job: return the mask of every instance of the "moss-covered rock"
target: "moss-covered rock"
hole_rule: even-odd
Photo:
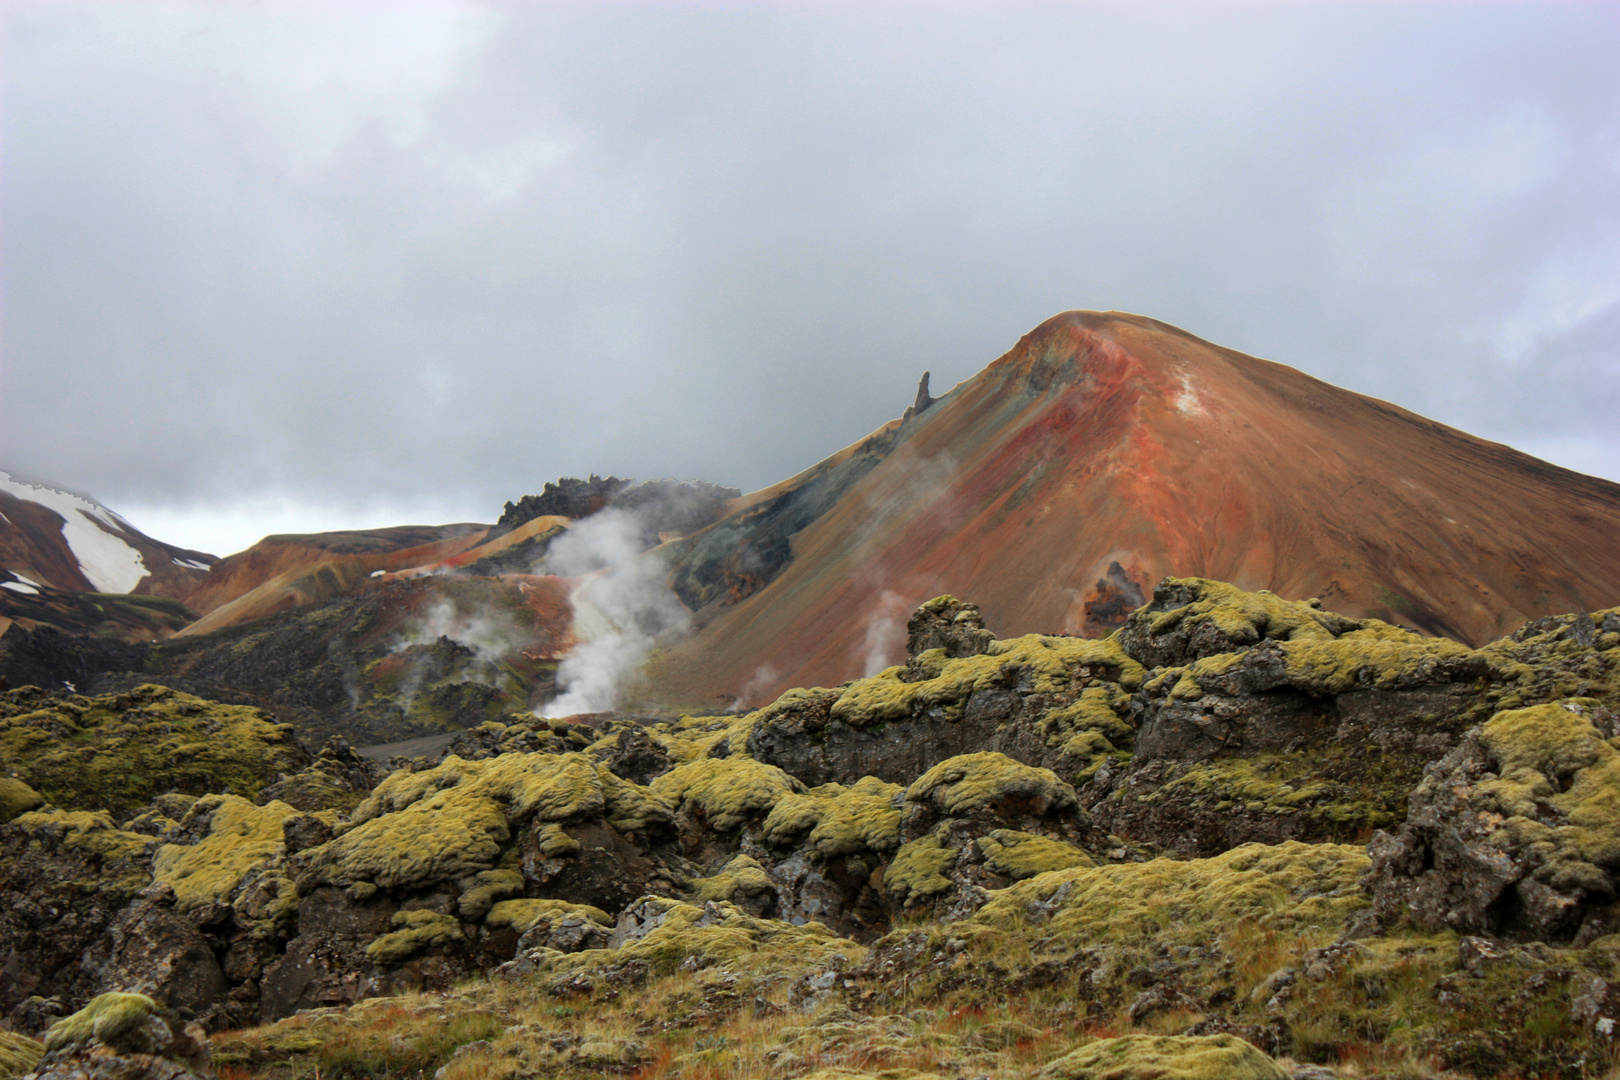
[[[44,805],[44,798],[28,784],[14,778],[0,776],[0,824],[8,823],[21,814],[38,808]]]
[[[105,864],[127,863],[141,860],[151,845],[151,837],[120,830],[107,812],[44,810],[22,814],[11,822],[13,828],[34,838],[35,842],[54,845],[88,854]]]
[[[657,973],[670,973],[689,959],[700,965],[723,964],[731,970],[761,970],[788,962],[796,966],[820,963],[837,953],[858,957],[862,948],[850,940],[839,938],[819,922],[796,926],[778,920],[755,917],[733,904],[711,901],[699,905],[660,898],[643,898],[622,914],[616,939],[622,942],[618,947],[540,957],[529,973],[543,977],[599,976],[603,968],[622,969],[627,962],[640,961]]]
[[[1077,805],[1074,789],[1050,770],[1027,766],[1000,753],[986,752],[955,757],[940,763],[912,783],[905,793],[908,802],[927,803],[941,815],[954,817],[985,811],[1005,817],[1024,816],[1042,817],[1074,810]]]
[[[1034,634],[989,643],[982,654],[949,659],[943,650],[917,657],[917,668],[894,667],[874,677],[853,681],[831,707],[830,718],[855,728],[909,719],[937,710],[959,713],[973,692],[1023,683],[1031,693],[1052,694],[1071,687],[1080,669],[1101,674],[1131,689],[1140,684],[1144,669],[1112,640],[1053,637]]]
[[[198,914],[219,905],[242,908],[245,891],[254,885],[267,891],[271,898],[243,922],[257,924],[260,935],[267,936],[288,924],[296,911],[297,890],[282,868],[284,825],[299,812],[280,801],[259,807],[235,795],[209,796],[195,802],[177,828],[181,839],[196,839],[191,843],[168,843],[157,850],[153,863],[154,878],[174,889],[177,909],[184,914]]]
[[[465,938],[460,921],[453,916],[427,910],[409,910],[395,913],[391,919],[392,931],[375,939],[366,949],[366,956],[380,964],[396,963],[422,951],[443,949],[462,942]]]
[[[1290,1072],[1248,1042],[1231,1035],[1193,1036],[1136,1034],[1096,1040],[1051,1063],[1038,1074],[1040,1080],[1289,1080]]]
[[[1409,819],[1395,835],[1379,834],[1370,848],[1376,859],[1368,880],[1381,913],[1390,919],[1409,918],[1421,926],[1557,940],[1592,939],[1617,928],[1610,907],[1620,889],[1620,753],[1592,720],[1604,710],[1588,698],[1498,712],[1426,775],[1411,796]]]
[[[606,767],[584,754],[541,754],[507,754],[483,761],[471,762],[452,757],[430,771],[394,773],[356,809],[348,830],[309,854],[304,886],[368,882],[383,888],[408,889],[439,881],[465,878],[493,869],[515,832],[532,822],[549,823],[601,818],[629,832],[665,827],[673,820],[669,806],[653,793],[615,777]]]
[[[824,859],[863,852],[888,853],[900,846],[901,809],[897,804],[904,789],[867,776],[848,787],[833,783],[784,796],[771,810],[762,827],[762,837],[769,843],[784,847],[800,842]]]
[[[954,844],[947,823],[927,834],[905,844],[897,851],[884,876],[884,886],[900,908],[907,908],[951,891],[956,884],[949,875],[956,865],[961,851],[960,844]]]
[[[1337,927],[1370,904],[1357,882],[1369,861],[1365,850],[1357,846],[1291,843],[1276,846],[1246,845],[1210,859],[1179,861],[1166,859],[1078,868],[1040,874],[998,893],[964,926],[1010,932],[1040,922],[1044,932],[1074,947],[1112,941],[1158,939],[1170,943],[1205,941],[1229,927],[1247,923],[1259,928],[1287,932],[1312,927]]]
[[[683,810],[697,814],[708,827],[723,832],[734,831],[748,821],[767,816],[784,797],[805,792],[804,786],[781,769],[741,756],[718,759],[704,759],[679,766],[655,780],[651,786],[653,793]]]
[[[158,1076],[173,1080],[191,1080],[214,1075],[206,1039],[185,1029],[177,1016],[151,998],[141,994],[110,992],[95,997],[82,1010],[51,1025],[44,1037],[45,1053],[38,1064],[36,1075],[43,1080],[65,1080],[77,1076]]]
[[[509,927],[521,934],[525,933],[541,920],[564,917],[581,917],[606,927],[614,926],[614,918],[599,908],[552,899],[513,899],[496,902],[484,918],[485,925],[496,928]]]
[[[311,759],[294,741],[291,730],[256,708],[211,702],[156,685],[143,685],[127,693],[87,697],[63,693],[0,702],[0,772],[9,773],[33,788],[52,805],[66,809],[105,809],[121,820],[163,792],[230,793],[250,799],[281,774],[298,772]]]
[[[731,859],[716,875],[694,879],[691,886],[692,894],[698,899],[708,901],[728,901],[743,906],[751,898],[773,895],[775,887],[769,875],[757,860],[747,855],[741,854]]]
[[[1200,578],[1166,578],[1155,587],[1152,600],[1129,617],[1112,638],[1123,651],[1148,669],[1184,666],[1201,658],[1236,652],[1268,639],[1282,641],[1329,641],[1349,632],[1371,627],[1378,633],[1385,629],[1398,635],[1405,633],[1375,620],[1358,620],[1321,610],[1318,601],[1289,601],[1265,590],[1248,592],[1228,583]]]
[[[32,1071],[45,1051],[39,1041],[8,1031],[0,1030],[0,1080],[13,1080]]]
[[[985,866],[992,872],[1015,882],[1047,872],[1095,866],[1095,862],[1089,854],[1074,845],[1027,833],[1004,829],[992,831],[976,841]]]

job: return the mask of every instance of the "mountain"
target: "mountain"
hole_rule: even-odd
[[[1121,622],[1166,574],[1211,577],[1293,598],[1312,597],[1348,615],[1377,618],[1477,644],[1554,611],[1586,610],[1620,601],[1620,485],[1571,472],[1291,369],[1220,347],[1156,320],[1127,314],[1077,311],[1049,319],[984,371],[935,401],[924,388],[909,415],[783,484],[740,500],[729,517],[667,550],[675,589],[695,612],[696,633],[661,656],[646,679],[670,703],[712,703],[718,695],[766,702],[787,686],[838,683],[900,661],[905,612],[945,591],[973,598],[996,633],[1014,634],[1045,628],[1095,637]]]
[[[489,526],[463,523],[443,526],[414,526],[308,534],[269,535],[244,551],[219,560],[188,597],[189,605],[205,616],[197,633],[266,615],[285,609],[349,594],[373,575],[438,562],[479,544]]]
[[[112,511],[88,496],[0,472],[0,566],[8,577],[0,586],[23,596],[42,587],[75,592],[134,593],[184,599],[217,560],[215,556],[166,544],[148,537]]]
[[[195,620],[197,614],[182,602],[206,576],[216,557],[153,540],[96,500],[65,489],[0,472],[0,634],[14,624],[26,627],[48,625],[76,633],[139,640],[165,638]]]

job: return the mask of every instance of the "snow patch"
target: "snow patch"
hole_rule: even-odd
[[[6,582],[0,582],[0,587],[20,593],[30,595],[37,595],[39,590],[33,586],[19,582],[8,581]]]
[[[1193,382],[1188,374],[1184,372],[1180,376],[1180,391],[1174,402],[1176,409],[1184,415],[1197,416],[1208,416],[1208,411],[1204,405]]]
[[[134,530],[115,513],[86,498],[53,488],[23,482],[0,470],[0,490],[43,506],[63,519],[62,533],[84,576],[98,592],[129,593],[148,573],[140,552],[114,534]]]
[[[170,560],[176,565],[184,568],[205,571],[211,569],[210,564],[198,560],[182,559],[177,557]]]

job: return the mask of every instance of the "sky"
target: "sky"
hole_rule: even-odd
[[[563,475],[701,478],[750,490],[786,477],[900,414],[927,368],[937,393],[986,366],[1047,317],[1075,307],[1135,311],[1576,469],[1620,481],[1620,4],[868,5],[863,4],[18,3],[0,5],[0,468],[90,493],[160,540],[225,555],[270,532],[497,518],[502,504]]]

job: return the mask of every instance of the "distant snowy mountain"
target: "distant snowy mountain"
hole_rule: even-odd
[[[113,511],[89,497],[50,484],[26,480],[0,470],[0,587],[15,595],[37,596],[43,589],[70,592],[137,593],[183,600],[217,560],[214,556],[169,545],[148,537]]]

